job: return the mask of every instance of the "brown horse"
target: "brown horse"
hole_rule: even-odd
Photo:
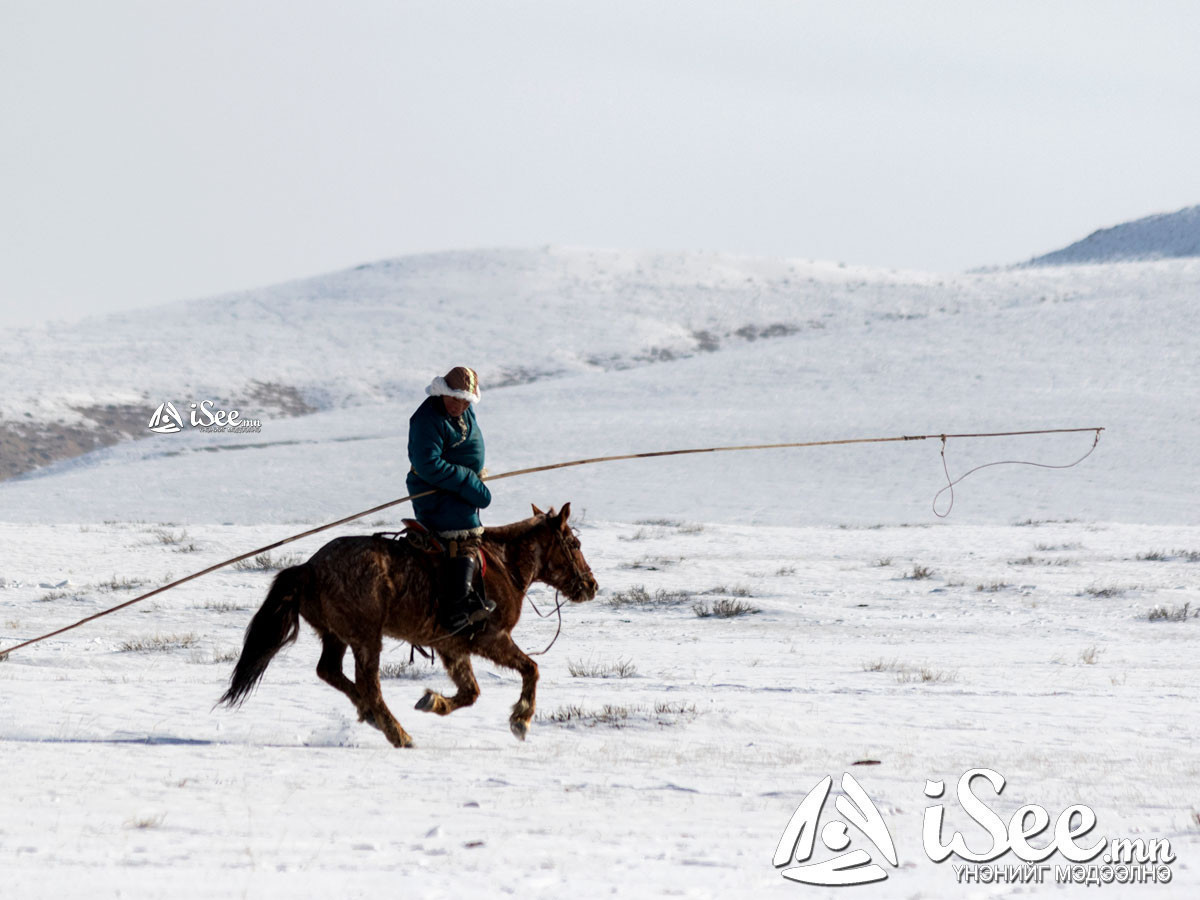
[[[598,587],[569,522],[570,504],[544,514],[534,505],[532,518],[485,531],[482,546],[486,562],[485,588],[497,608],[472,638],[449,633],[438,625],[434,600],[436,580],[431,562],[404,542],[376,536],[339,537],[322,547],[304,564],[284,569],[277,575],[265,601],[251,621],[229,687],[218,703],[240,705],[259,682],[274,655],[298,636],[300,616],[313,627],[324,643],[316,674],[347,695],[359,712],[359,719],[380,729],[395,747],[412,747],[412,740],[385,705],[380,688],[379,667],[383,635],[435,648],[458,691],[449,698],[427,689],[415,709],[444,715],[474,703],[480,692],[469,657],[474,653],[522,674],[522,692],[510,715],[510,729],[523,741],[534,713],[538,666],[514,643],[510,632],[519,620],[526,592],[535,580],[562,591],[574,603],[593,599]],[[348,679],[341,665],[348,646],[355,659],[355,680]]]

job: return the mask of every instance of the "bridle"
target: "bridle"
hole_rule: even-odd
[[[554,533],[564,554],[569,561],[571,568],[571,577],[566,592],[572,597],[581,595],[589,589],[589,580],[594,583],[594,576],[585,561],[582,571],[577,561],[577,552],[581,547],[581,543],[572,530],[560,528],[555,529]]]
[[[582,594],[588,587],[588,576],[594,584],[594,578],[589,567],[585,565],[586,575],[577,565],[574,551],[580,549],[581,545],[573,531],[565,532],[560,528],[555,531],[555,535],[564,553],[569,560],[572,568],[570,585],[567,589],[568,595]],[[550,612],[542,613],[532,598],[527,595],[526,598],[535,613],[541,618],[557,615],[557,625],[555,633],[547,646],[540,651],[528,652],[529,657],[543,655],[551,649],[561,633],[563,602],[559,596],[559,591],[556,587],[554,608]]]

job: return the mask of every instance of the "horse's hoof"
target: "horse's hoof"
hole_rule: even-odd
[[[414,708],[419,711],[433,711],[435,706],[435,701],[436,695],[432,690],[426,689],[425,693],[416,703]]]
[[[403,734],[398,742],[392,742],[397,749],[409,749],[415,746],[414,742],[410,736],[407,733]]]
[[[529,728],[528,722],[521,720],[510,720],[510,729],[514,735],[518,740],[525,741]]]

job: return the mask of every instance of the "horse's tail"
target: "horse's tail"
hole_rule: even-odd
[[[232,707],[240,705],[254,689],[271,661],[278,651],[296,640],[299,632],[299,612],[301,600],[312,588],[312,572],[307,563],[283,569],[276,576],[266,599],[247,627],[243,649],[230,680],[230,686],[217,703]]]

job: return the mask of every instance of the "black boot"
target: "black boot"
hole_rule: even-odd
[[[477,569],[477,562],[474,552],[448,559],[444,564],[443,588],[439,610],[439,619],[444,628],[451,632],[459,632],[485,620],[495,608],[495,603],[474,590],[474,580]]]

